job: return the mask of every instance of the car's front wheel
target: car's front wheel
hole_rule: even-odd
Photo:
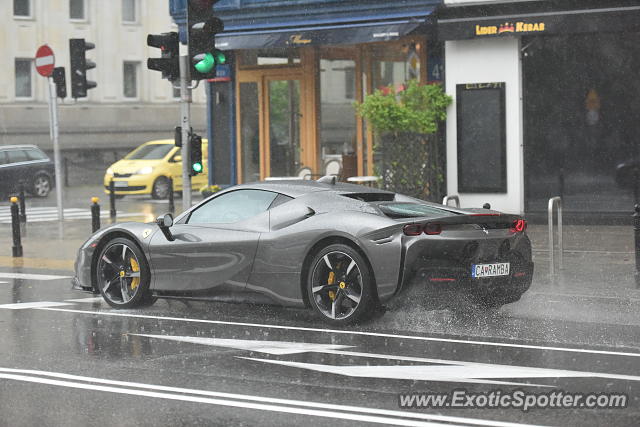
[[[151,305],[155,300],[150,291],[150,271],[148,263],[143,253],[135,243],[127,238],[115,238],[106,243],[100,252],[96,267],[96,283],[99,291],[108,304],[116,308],[130,308]]]
[[[331,244],[317,252],[312,259],[307,280],[307,294],[311,305],[321,316],[326,322],[335,325],[345,325],[354,323],[373,313],[375,308],[373,293],[373,276],[363,256],[357,251],[351,247],[343,244]]]
[[[51,186],[51,181],[50,177],[44,174],[40,174],[35,177],[32,183],[31,188],[31,192],[34,196],[39,197],[46,197],[50,193],[52,185]]]

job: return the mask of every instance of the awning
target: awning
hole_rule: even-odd
[[[276,48],[297,47],[315,45],[341,45],[394,40],[421,29],[429,27],[425,16],[421,19],[407,19],[377,22],[364,22],[336,25],[311,26],[253,31],[223,33],[216,36],[216,47],[223,50]]]
[[[586,9],[542,11],[532,11],[528,13],[509,14],[505,13],[486,13],[473,16],[456,16],[456,8],[449,8],[443,17],[438,19],[437,28],[439,40],[456,40],[478,38],[555,34],[588,33],[626,31],[640,31],[640,6],[630,6],[626,7],[606,7]]]

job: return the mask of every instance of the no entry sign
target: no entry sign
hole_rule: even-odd
[[[51,48],[46,45],[42,45],[37,49],[35,60],[35,64],[37,72],[43,76],[48,77],[52,74],[55,64],[55,59],[54,54]]]

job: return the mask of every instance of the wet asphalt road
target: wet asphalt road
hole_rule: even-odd
[[[454,311],[425,306],[426,296],[414,293],[390,307],[388,312],[366,324],[348,329],[330,330],[308,311],[264,306],[161,300],[147,310],[114,310],[90,294],[70,290],[69,278],[11,277],[11,268],[0,268],[0,426],[205,425],[352,425],[356,424],[409,425],[495,425],[501,423],[548,425],[638,425],[640,418],[640,302],[555,296],[532,292],[519,301],[496,311],[482,311],[462,301]],[[475,394],[489,391],[539,393],[561,390],[567,393],[623,393],[629,397],[626,409],[531,409],[444,408],[400,409],[398,393],[450,392],[462,389]],[[61,275],[66,272],[22,269],[23,273]]]

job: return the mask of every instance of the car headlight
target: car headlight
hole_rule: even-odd
[[[107,175],[113,175],[113,170],[111,167],[107,169],[106,172]]]
[[[140,175],[144,175],[149,174],[153,172],[153,168],[151,166],[147,166],[137,171],[136,174]]]

